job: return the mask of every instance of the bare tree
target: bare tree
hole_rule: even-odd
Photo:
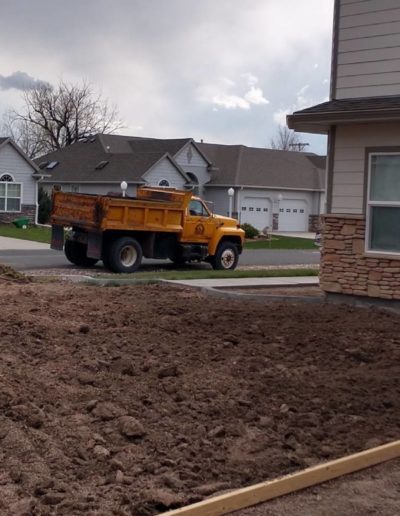
[[[299,151],[303,151],[305,147],[309,145],[308,143],[302,143],[298,134],[284,126],[279,126],[275,137],[270,140],[270,144],[271,148],[276,150]]]
[[[30,157],[35,157],[62,148],[90,135],[97,133],[111,133],[123,127],[118,118],[117,110],[93,90],[91,85],[85,82],[75,85],[60,81],[56,87],[46,84],[42,84],[35,88],[23,92],[24,105],[21,111],[14,110],[7,113],[2,132],[7,132],[17,142]]]

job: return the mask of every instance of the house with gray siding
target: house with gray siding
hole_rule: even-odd
[[[400,2],[396,0],[335,0],[330,101],[288,115],[288,126],[296,131],[328,134],[327,199],[327,213],[324,217],[324,229],[321,271],[321,286],[327,293],[400,300],[400,64]]]
[[[33,222],[37,222],[37,219],[38,179],[42,176],[36,164],[30,160],[16,144],[10,138],[2,137],[0,140],[0,223],[9,222],[22,216],[26,216]]]
[[[195,142],[192,138],[178,139],[156,139],[127,136],[99,134],[39,158],[36,162],[40,170],[50,174],[42,183],[50,192],[55,185],[66,191],[103,194],[119,192],[122,180],[128,183],[128,195],[135,196],[138,186],[144,185],[190,189],[210,203],[210,207],[216,213],[235,216],[241,223],[248,222],[261,230],[266,228],[283,231],[300,231],[315,230],[324,207],[325,169],[325,158],[314,154],[253,148],[240,145],[221,145]],[[231,201],[227,191],[232,188],[234,192]]]

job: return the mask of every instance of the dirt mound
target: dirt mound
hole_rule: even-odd
[[[41,285],[11,285],[0,290],[0,442],[2,457],[0,464],[0,515],[30,514],[51,515],[108,514],[151,515],[192,502],[218,492],[272,478],[319,462],[398,438],[400,419],[400,340],[398,336],[399,316],[378,311],[338,306],[261,304],[206,297],[194,291],[157,285],[111,288],[53,284]]]
[[[11,267],[1,264],[0,265],[0,282],[6,282],[8,281],[20,283],[29,283],[30,281],[29,277],[25,275],[20,273]]]

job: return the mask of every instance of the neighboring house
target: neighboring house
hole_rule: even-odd
[[[222,145],[201,143],[197,145],[214,165],[215,169],[211,173],[211,181],[204,187],[207,200],[214,202],[215,210],[225,214],[228,210],[229,200],[227,189],[234,187],[233,213],[242,223],[247,222],[261,230],[267,227],[271,230],[294,232],[317,231],[320,215],[324,211],[325,197],[325,157],[306,153],[246,147],[242,145]]]
[[[267,227],[283,231],[300,231],[315,230],[324,207],[325,158],[312,154],[252,148],[239,145],[222,145],[198,143],[189,138],[183,139],[157,139],[99,134],[35,160],[41,171],[51,174],[41,183],[50,191],[55,184],[63,190],[85,193],[119,193],[121,180],[128,182],[128,195],[134,196],[138,186],[145,185],[194,189],[195,193],[212,203],[212,209],[217,213],[229,215],[229,188],[233,188],[232,214],[242,222],[249,222],[261,230]]]
[[[335,5],[332,62],[331,93],[329,101],[294,113],[287,118],[289,127],[298,131],[328,134],[327,214],[325,218],[320,280],[322,288],[327,292],[387,299],[400,299],[400,0],[336,0]]]
[[[24,216],[28,217],[32,222],[37,222],[37,201],[38,197],[37,184],[37,180],[43,175],[35,163],[31,161],[15,143],[9,138],[3,138],[0,138],[0,222],[9,222],[19,217]]]

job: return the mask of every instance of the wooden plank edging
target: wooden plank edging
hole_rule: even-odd
[[[309,487],[394,459],[400,457],[400,440],[387,444],[314,466],[293,474],[287,475],[271,481],[264,482],[229,492],[215,497],[209,498],[194,504],[164,513],[165,516],[217,516],[222,515],[257,504]]]

